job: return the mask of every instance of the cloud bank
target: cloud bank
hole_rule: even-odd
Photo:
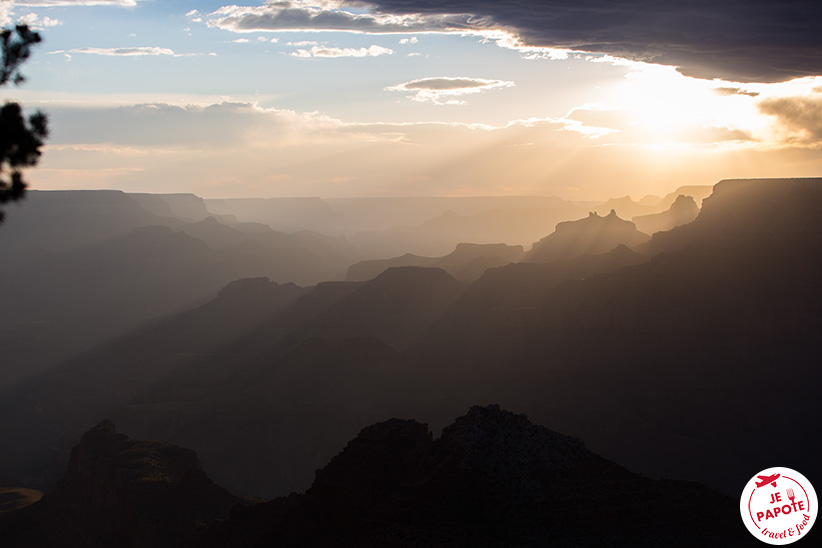
[[[621,58],[674,66],[686,76],[742,82],[777,82],[805,76],[822,75],[822,33],[818,32],[818,21],[822,20],[822,3],[806,0],[723,0],[693,0],[685,3],[675,0],[517,0],[509,3],[493,0],[457,0],[446,4],[432,0],[312,1],[275,1],[261,6],[225,6],[211,14],[207,25],[235,32],[299,30],[312,31],[342,31],[380,34],[395,33],[451,32],[495,35],[505,46],[521,48],[544,48],[606,54]]]
[[[431,32],[476,31],[491,22],[468,14],[437,14],[423,15],[410,13],[401,15],[387,13],[355,12],[338,9],[343,2],[304,1],[290,1],[273,2],[260,6],[225,6],[213,12],[207,24],[212,27],[236,32],[285,31],[339,31],[378,34]],[[355,6],[362,8],[363,3],[356,1]]]
[[[513,30],[522,45],[603,53],[634,60],[677,66],[682,74],[702,78],[718,78],[742,82],[778,82],[798,77],[822,74],[822,33],[818,32],[818,23],[822,18],[822,3],[809,0],[788,0],[777,2],[770,0],[694,0],[687,2],[671,0],[519,0],[508,2],[486,0],[455,0],[446,4],[450,13],[473,14],[489,26]],[[411,13],[431,18],[443,12],[443,3],[430,0],[373,0],[376,12],[404,17]]]

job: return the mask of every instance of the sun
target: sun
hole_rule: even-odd
[[[700,145],[761,140],[768,127],[769,120],[757,110],[756,103],[759,92],[750,91],[739,84],[714,80],[705,80],[683,76],[672,67],[636,63],[634,67],[616,87],[614,102],[618,108],[625,111],[629,122],[624,132],[641,143],[652,145]]]

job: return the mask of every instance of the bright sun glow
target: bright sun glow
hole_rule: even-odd
[[[696,144],[729,140],[762,139],[767,131],[769,120],[759,112],[756,106],[756,93],[732,83],[693,79],[679,74],[674,68],[642,64],[636,64],[636,68],[627,74],[625,80],[616,86],[616,102],[632,120],[629,133],[634,134],[639,141],[653,144],[690,142]]]

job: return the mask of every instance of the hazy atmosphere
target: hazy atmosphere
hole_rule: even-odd
[[[822,281],[822,8],[812,1],[563,1],[293,0],[231,4],[174,0],[1,0],[0,155],[0,547],[464,547],[469,548],[749,546],[813,542],[818,502],[812,484],[822,486],[822,442],[814,432],[821,420]]]

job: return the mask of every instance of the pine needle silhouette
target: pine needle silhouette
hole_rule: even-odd
[[[15,102],[6,102],[0,109],[0,205],[24,198],[27,185],[23,177],[22,169],[36,165],[41,155],[40,149],[48,135],[47,115],[39,111],[25,118],[20,105]],[[14,30],[4,29],[0,32],[0,40],[2,48],[2,65],[0,65],[0,85],[4,85],[11,81],[17,86],[26,80],[20,72],[20,66],[30,55],[32,46],[42,41],[39,34],[30,30],[27,25],[18,25]],[[3,220],[4,212],[0,209],[0,224]]]

